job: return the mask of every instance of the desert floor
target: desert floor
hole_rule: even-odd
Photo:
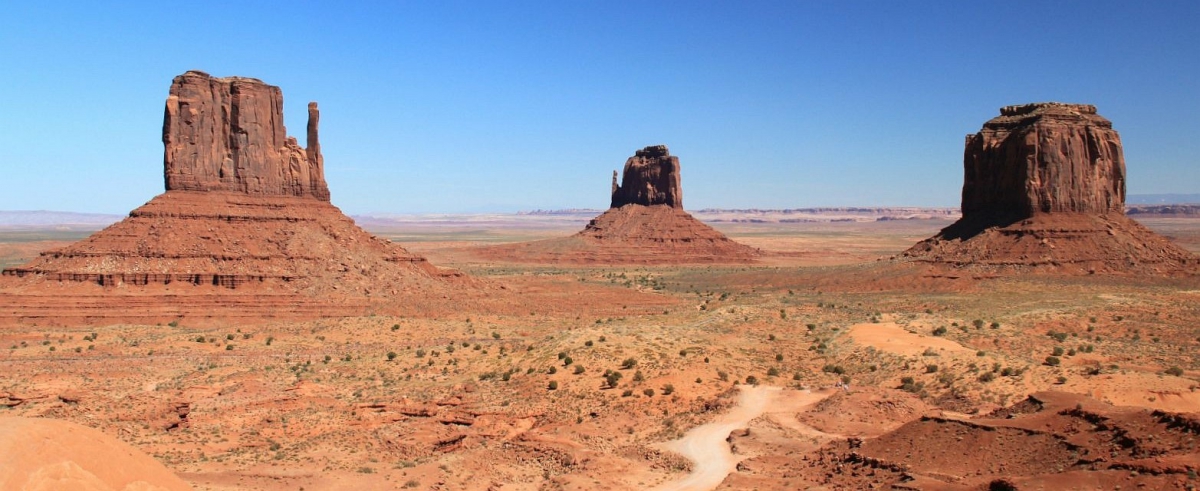
[[[1106,277],[911,280],[888,259],[949,223],[946,219],[829,223],[717,223],[732,238],[771,253],[761,264],[733,266],[579,266],[494,263],[471,253],[479,245],[565,236],[581,228],[576,222],[426,222],[367,229],[443,266],[454,268],[512,291],[515,301],[500,313],[471,304],[419,317],[378,315],[293,321],[191,323],[187,318],[160,325],[41,325],[21,323],[0,328],[0,414],[68,419],[119,438],[158,459],[198,490],[449,489],[792,489],[831,484],[824,471],[781,472],[778,458],[804,462],[847,438],[871,440],[923,417],[965,420],[993,413],[1044,390],[1087,395],[1102,403],[1183,414],[1200,412],[1200,278]],[[0,266],[17,265],[35,254],[87,235],[86,231],[0,231]],[[1200,255],[1200,218],[1152,218],[1141,222]],[[964,470],[921,472],[948,485],[976,485]],[[1030,467],[1025,475],[1056,471]],[[941,445],[934,432],[925,445]]]

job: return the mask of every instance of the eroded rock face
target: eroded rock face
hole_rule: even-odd
[[[1066,274],[1124,273],[1169,273],[1195,271],[1196,261],[1191,254],[1124,215],[1125,167],[1120,138],[1108,120],[1096,114],[1095,106],[1079,104],[1038,103],[1003,107],[1000,116],[987,121],[979,133],[967,137],[964,157],[963,218],[904,252],[904,256],[939,265],[999,272],[1035,270]]]
[[[255,195],[308,197],[328,201],[330,196],[323,174],[323,165],[318,138],[318,113],[316,103],[310,103],[306,150],[295,139],[287,136],[283,119],[283,100],[280,88],[255,79],[238,77],[215,78],[201,71],[190,71],[174,78],[166,104],[163,129],[165,185],[167,191],[234,191]]]
[[[967,136],[964,157],[965,174],[962,195],[962,211],[965,219],[993,218],[1010,220],[1026,218],[1039,213],[1069,212],[1097,214],[1123,213],[1125,194],[1125,166],[1120,138],[1108,120],[1098,115],[1093,105],[1055,103],[1051,102],[1002,107],[1001,115],[986,122],[980,132]]]
[[[680,166],[678,157],[670,155],[666,145],[649,146],[635,152],[635,155],[625,162],[621,184],[617,186],[617,177],[614,171],[611,207],[616,208],[629,204],[637,204],[647,206],[663,204],[676,208],[682,209],[682,192],[680,182]]]
[[[83,240],[58,249],[46,251],[26,264],[0,271],[0,319],[53,319],[65,322],[100,322],[104,319],[150,323],[195,316],[230,319],[297,318],[359,314],[370,306],[386,306],[392,297],[419,298],[422,304],[471,287],[470,280],[457,272],[441,270],[395,243],[369,235],[329,202],[329,193],[323,178],[316,103],[309,104],[308,149],[284,135],[280,89],[249,78],[215,78],[193,71],[175,78],[168,98],[164,126],[166,191],[130,213],[128,217]],[[95,294],[94,287],[109,289],[103,296]]]

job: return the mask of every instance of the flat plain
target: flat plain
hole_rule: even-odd
[[[228,321],[182,318],[156,325],[65,325],[21,321],[0,330],[0,415],[60,418],[96,428],[151,455],[199,490],[249,489],[689,489],[688,472],[712,475],[716,457],[693,461],[671,449],[690,430],[740,412],[742,399],[764,405],[721,446],[733,456],[732,473],[718,475],[720,489],[855,488],[903,479],[890,465],[905,461],[907,476],[927,488],[976,489],[1001,476],[1012,479],[1079,473],[1105,486],[1123,482],[1170,486],[1192,483],[1189,464],[1138,477],[1128,464],[1119,476],[1093,459],[1029,461],[1025,457],[1047,443],[1013,435],[1008,454],[980,444],[949,459],[877,458],[850,477],[849,460],[829,461],[843,444],[866,456],[874,440],[917,438],[929,449],[979,436],[943,431],[947,421],[983,421],[1048,390],[1085,396],[1108,411],[1143,410],[1192,419],[1199,410],[1200,278],[1126,276],[920,279],[895,255],[952,222],[949,218],[867,221],[755,222],[749,213],[709,223],[731,238],[768,253],[753,265],[591,266],[494,262],[478,252],[479,246],[566,236],[581,228],[579,217],[424,217],[361,222],[372,234],[393,240],[440,266],[453,268],[512,294],[502,310],[469,303],[419,315],[372,315],[304,320]],[[86,231],[0,230],[0,265],[10,266],[86,235]],[[1200,219],[1191,217],[1138,218],[1193,253],[1200,253]],[[1188,429],[1148,430],[1168,447],[1148,456],[1190,462],[1196,455]],[[1101,444],[1071,441],[1076,452],[1099,451]]]

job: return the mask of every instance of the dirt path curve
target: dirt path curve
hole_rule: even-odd
[[[661,444],[661,448],[678,453],[693,462],[693,471],[684,479],[666,483],[656,487],[655,491],[708,491],[717,487],[729,473],[733,472],[741,458],[733,455],[726,439],[735,430],[747,427],[748,423],[765,413],[784,412],[795,412],[806,406],[819,402],[834,392],[830,391],[812,392],[808,391],[786,390],[780,387],[752,386],[743,385],[739,387],[738,405],[711,423],[698,426],[688,431],[682,438]]]

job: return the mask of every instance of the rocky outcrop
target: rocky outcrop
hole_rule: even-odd
[[[1012,220],[1026,218],[1039,213],[1071,212],[1097,214],[1122,213],[1125,193],[1125,165],[1120,138],[1108,120],[1098,115],[1093,105],[1051,103],[1008,106],[1001,109],[1001,115],[986,122],[980,132],[967,136],[964,157],[965,174],[962,195],[963,218],[974,219]]]
[[[283,118],[283,97],[279,87],[268,85],[257,79],[237,77],[215,78],[201,71],[190,71],[174,78],[167,100],[163,126],[164,174],[167,191],[234,191],[255,195],[309,197],[327,201],[331,198],[323,174],[323,165],[318,138],[318,112],[316,103],[310,103],[307,133],[307,149],[300,147],[295,138],[287,136]]]
[[[613,176],[611,208],[589,222],[583,230],[570,237],[531,242],[479,248],[477,253],[482,257],[507,261],[538,263],[611,264],[686,264],[709,263],[752,263],[761,255],[761,251],[732,240],[683,210],[679,158],[670,155],[665,144],[640,149],[625,164],[622,184],[618,185],[616,171]]]
[[[133,491],[138,490],[191,491],[191,487],[158,461],[129,444],[95,429],[62,420],[5,416],[0,419],[0,490],[47,490],[52,489]]]
[[[131,212],[127,218],[79,242],[46,252],[27,264],[2,271],[8,291],[0,287],[0,318],[38,319],[65,318],[101,319],[106,318],[161,322],[182,316],[263,317],[308,317],[356,314],[396,296],[441,298],[471,282],[458,273],[439,270],[398,245],[368,234],[329,202],[329,194],[323,178],[316,103],[309,105],[308,148],[301,148],[283,132],[280,89],[246,77],[215,78],[194,70],[173,79],[164,125],[166,192]]]
[[[962,218],[933,237],[915,245],[903,255],[920,261],[960,268],[990,269],[996,272],[1031,269],[1073,274],[1140,272],[1160,273],[1196,269],[1196,257],[1124,216],[1125,166],[1120,138],[1108,120],[1098,115],[1094,106],[1080,104],[1038,103],[1003,107],[1000,116],[986,122],[979,133],[967,136],[964,157],[964,182],[962,194]]]
[[[634,204],[646,206],[659,205],[666,205],[682,210],[682,193],[680,181],[680,166],[678,157],[670,155],[666,145],[648,146],[638,151],[625,162],[621,184],[617,185],[617,175],[614,170],[611,208],[618,208],[628,204]]]

